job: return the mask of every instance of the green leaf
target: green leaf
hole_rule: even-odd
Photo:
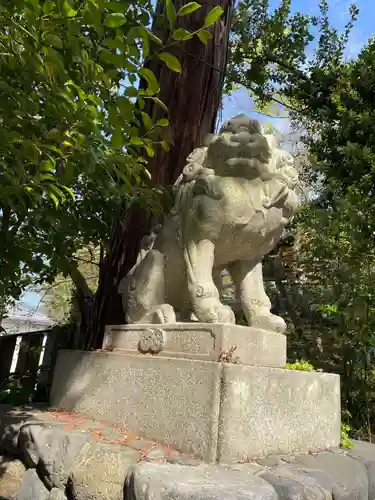
[[[56,196],[58,196],[59,197],[61,201],[65,201],[66,197],[60,186],[57,186],[53,184],[49,184],[47,188],[47,190],[49,193],[54,192]]]
[[[146,131],[150,131],[152,129],[153,125],[152,121],[148,114],[142,111],[141,114],[142,118]]]
[[[151,97],[151,99],[163,109],[167,112],[168,112],[168,108],[167,107],[158,97]]]
[[[171,28],[173,29],[174,24],[176,19],[176,12],[175,7],[172,1],[173,0],[166,0],[166,10],[167,18],[169,22]]]
[[[144,141],[141,137],[137,136],[133,136],[132,138],[131,136],[131,145],[139,146],[143,146],[144,145]]]
[[[63,151],[62,153],[61,149],[60,149],[53,145],[47,145],[40,146],[51,151],[53,151],[59,155],[59,156],[63,156]]]
[[[45,37],[44,42],[46,45],[50,45],[56,48],[62,48],[63,46],[63,44],[61,38],[55,35],[51,34],[47,34]]]
[[[48,182],[52,182],[56,181],[56,177],[53,174],[49,173],[41,173],[39,176],[40,181],[44,182],[44,181]]]
[[[163,127],[165,127],[169,125],[169,123],[168,119],[164,118],[157,120],[156,126],[157,125]]]
[[[116,129],[112,135],[111,140],[111,144],[113,148],[118,149],[122,147],[123,145],[123,136],[120,129]]]
[[[148,85],[148,90],[151,94],[155,94],[159,92],[160,89],[159,84],[154,74],[150,69],[146,68],[142,68],[139,70],[139,74],[147,81]]]
[[[181,65],[178,59],[173,55],[167,52],[163,52],[159,54],[158,53],[158,57],[168,66],[168,68],[175,72],[181,72],[182,70]]]
[[[70,18],[75,17],[77,14],[77,10],[74,9],[70,4],[68,0],[64,0],[63,6],[62,7],[62,11],[64,16]]]
[[[26,2],[27,7],[31,8],[33,11],[39,15],[41,8],[40,2],[37,0],[26,0],[25,4]]]
[[[123,96],[119,96],[117,100],[117,105],[120,111],[121,117],[124,121],[129,121],[133,119],[134,107],[134,105],[130,100]]]
[[[58,198],[57,198],[55,194],[48,189],[45,191],[47,191],[47,195],[52,199],[54,203],[56,208],[58,208],[60,202]]]
[[[173,39],[178,40],[187,40],[193,38],[193,34],[190,32],[182,28],[177,28],[179,29],[175,30],[172,34]]]
[[[149,53],[149,35],[146,30],[145,28],[141,27],[137,26],[139,27],[132,27],[129,31],[127,37],[129,38],[129,42],[133,37],[134,39],[138,38],[142,39],[143,43],[143,47],[144,57],[147,57]],[[136,55],[130,52],[130,55],[135,56],[139,58],[138,54],[139,52],[138,48],[135,45],[134,47],[136,50]],[[131,43],[128,42],[129,46],[129,49],[133,48],[132,47]]]
[[[255,53],[258,55],[260,55],[262,51],[263,47],[263,42],[261,38],[259,38],[256,43]]]
[[[105,7],[107,9],[117,12],[124,12],[125,8],[125,6],[124,2],[112,1],[110,2],[106,2]]]
[[[189,2],[181,7],[178,12],[177,14],[178,18],[180,16],[185,16],[190,14],[201,8],[201,5],[196,2]]]
[[[146,150],[147,154],[149,157],[153,157],[155,156],[155,152],[151,144],[146,144]]]
[[[221,7],[217,6],[216,6],[209,12],[205,18],[204,22],[204,26],[207,27],[213,25],[222,15],[224,11]]]
[[[197,33],[198,38],[203,42],[201,43],[207,44],[208,41],[213,38],[213,37],[212,33],[206,30],[202,30]]]
[[[167,152],[169,152],[170,148],[169,144],[165,141],[162,141],[161,144],[162,148]]]
[[[52,172],[55,170],[55,166],[53,162],[51,160],[47,160],[43,162],[42,162],[39,168],[40,172]]]
[[[107,15],[104,21],[104,25],[107,27],[113,28],[117,28],[122,26],[126,23],[126,19],[124,15],[124,14],[117,12]]]
[[[66,186],[64,185],[59,185],[59,187],[65,191],[70,195],[73,200],[77,199],[76,198],[76,197],[72,190]]]
[[[98,96],[94,94],[89,94],[87,97],[87,99],[91,101],[96,105],[99,107],[103,107],[104,104],[102,99]]]
[[[44,15],[48,15],[49,14],[54,10],[56,6],[56,2],[53,0],[46,0],[43,5],[42,11]]]
[[[150,29],[146,28],[144,28],[146,32],[150,39],[159,45],[162,46],[163,44],[162,40],[153,33]]]
[[[127,86],[124,91],[124,95],[128,97],[138,97],[140,90],[133,86]],[[144,69],[143,67],[142,69]],[[145,78],[146,80],[146,77]]]
[[[82,100],[86,99],[86,94],[82,88],[76,84],[71,80],[69,80],[66,82],[66,86],[68,87],[72,87],[76,93],[77,97],[81,100]]]
[[[43,47],[43,50],[46,54],[44,61],[46,65],[47,66],[53,71],[58,71],[63,72],[64,70],[64,61],[62,57],[59,52],[58,53],[55,49],[45,46],[47,47]],[[50,63],[50,65],[47,64]]]

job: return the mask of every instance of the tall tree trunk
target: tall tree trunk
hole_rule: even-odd
[[[184,41],[173,47],[173,51],[181,61],[182,73],[173,73],[157,59],[147,64],[159,80],[161,90],[158,96],[168,107],[170,128],[173,144],[169,152],[159,149],[154,158],[150,159],[148,167],[151,174],[153,183],[165,186],[171,185],[177,178],[184,166],[186,158],[193,149],[201,145],[204,138],[208,133],[214,132],[222,95],[232,12],[233,0],[207,0],[198,11],[191,15],[180,18],[179,26],[193,31],[203,26],[205,15],[218,4],[224,9],[224,15],[211,29],[214,38],[205,45],[196,37],[188,41]],[[125,322],[120,297],[117,292],[118,283],[134,264],[139,251],[141,239],[150,229],[150,215],[139,208],[131,208],[121,219],[115,222],[109,251],[101,268],[99,286],[94,299],[89,331],[83,332],[85,349],[101,348],[104,326],[108,324],[120,324]],[[150,101],[149,107],[145,111],[156,120],[162,112],[159,106]],[[176,10],[188,2],[183,0],[174,0]],[[158,0],[157,13],[162,11],[164,2]],[[154,24],[155,31],[158,31],[158,15]]]

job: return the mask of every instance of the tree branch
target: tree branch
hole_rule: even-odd
[[[215,71],[222,73],[224,73],[223,70],[212,65],[203,60],[192,53],[187,51],[181,47],[176,47],[187,55],[195,59],[199,62],[209,67]],[[277,99],[277,98],[273,96],[269,96],[270,100],[274,101],[274,102],[279,104],[288,109],[297,113],[302,113],[305,111],[303,110],[299,110]],[[235,84],[236,83],[244,87],[246,87],[241,81],[237,80],[233,80]],[[256,93],[256,91],[253,86],[248,85],[247,87],[251,90],[255,93]]]
[[[67,269],[72,280],[78,291],[83,294],[84,297],[89,297],[93,295],[93,291],[89,287],[86,279],[78,268],[77,263],[75,262],[69,262]]]
[[[99,263],[92,260],[90,260],[79,257],[76,256],[75,259],[80,261],[83,262],[99,267],[100,267],[100,264]]]
[[[278,58],[274,56],[270,53],[266,53],[266,57],[268,61],[278,65],[282,68],[290,73],[291,73],[305,81],[309,81],[310,80],[307,75],[306,75],[300,70],[289,65],[283,61],[279,60]]]

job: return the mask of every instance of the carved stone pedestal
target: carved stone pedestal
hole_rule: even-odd
[[[168,325],[133,325],[107,328],[102,352],[60,351],[51,394],[51,405],[70,411],[81,412],[92,418],[121,426],[138,435],[163,443],[187,453],[193,453],[209,462],[223,462],[244,461],[272,454],[301,453],[337,446],[340,441],[340,398],[339,377],[335,375],[285,370],[285,337],[279,334],[241,326],[218,324],[190,324]]]
[[[284,367],[286,362],[286,339],[284,335],[255,328],[229,324],[179,323],[175,324],[153,325],[136,324],[120,326],[107,326],[102,349],[121,351],[131,354],[161,354],[165,357],[192,359],[208,361],[227,361],[250,365],[277,367]]]

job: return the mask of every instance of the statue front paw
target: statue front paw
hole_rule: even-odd
[[[176,323],[176,315],[173,307],[169,304],[161,304],[154,307],[135,321],[128,317],[128,323],[151,324],[172,324]]]
[[[206,299],[196,300],[194,307],[194,313],[199,321],[205,323],[226,323],[235,324],[235,317],[234,313],[230,307],[224,305],[217,299],[210,298],[212,299]]]
[[[270,313],[266,315],[262,315],[251,317],[251,326],[267,330],[273,331],[279,333],[284,333],[286,329],[286,324],[284,320],[279,316]]]

